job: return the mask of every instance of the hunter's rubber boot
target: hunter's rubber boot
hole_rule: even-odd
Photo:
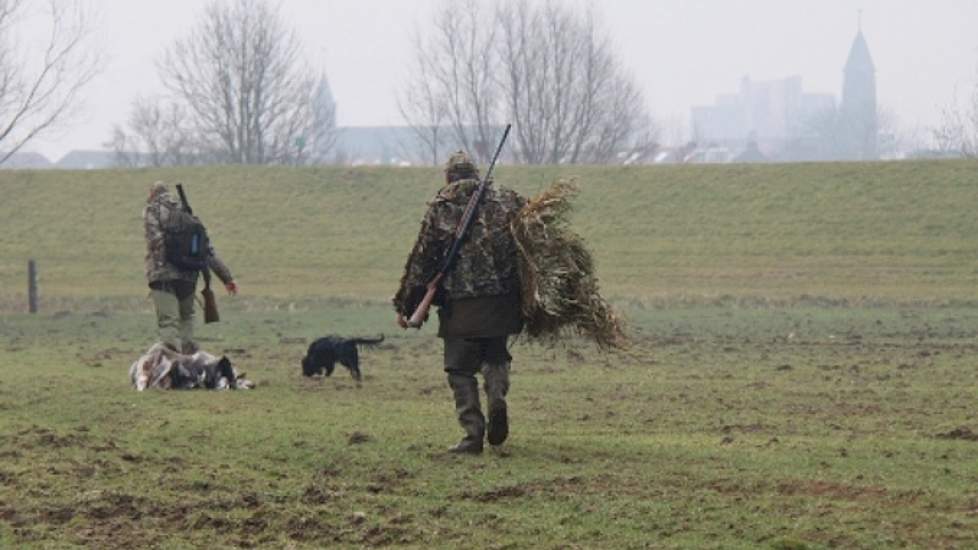
[[[508,420],[506,398],[509,387],[509,363],[495,365],[485,364],[482,368],[482,372],[485,382],[485,387],[488,403],[488,424],[487,439],[489,444],[495,446],[501,445],[506,439],[508,435]]]
[[[479,400],[478,383],[473,375],[449,374],[448,379],[449,384],[453,391],[455,400],[457,418],[466,435],[459,443],[449,448],[449,452],[463,454],[480,454],[483,450],[483,439],[485,431],[485,421]]]

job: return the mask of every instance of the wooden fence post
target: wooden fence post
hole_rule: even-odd
[[[37,266],[35,260],[31,259],[28,263],[28,304],[30,313],[37,313],[38,309],[38,301]]]

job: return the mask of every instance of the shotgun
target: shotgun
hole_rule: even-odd
[[[454,265],[469,229],[474,221],[476,212],[489,183],[496,163],[510,131],[512,124],[507,124],[487,171],[476,190],[469,199],[465,210],[456,228],[453,241],[448,253],[445,257],[441,268],[427,285],[426,293],[412,315],[406,322],[407,326],[418,329],[423,325],[440,283]]]
[[[203,315],[205,324],[216,322],[220,320],[215,294],[211,288],[211,272],[206,266],[202,271],[204,282],[204,287],[201,291],[203,303]],[[190,206],[182,185],[178,183],[176,186],[183,209],[189,214],[194,215]]]

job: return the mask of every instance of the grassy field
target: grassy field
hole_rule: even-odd
[[[533,195],[556,177],[576,177],[581,188],[575,226],[594,248],[608,296],[643,303],[707,302],[721,298],[776,301],[826,297],[854,302],[974,300],[977,283],[978,218],[971,207],[978,203],[978,166],[973,162],[915,162],[911,163],[714,166],[526,168],[500,167],[498,180]],[[0,172],[0,310],[22,310],[27,258],[38,260],[43,279],[42,296],[56,309],[60,299],[130,299],[144,290],[141,266],[144,244],[140,214],[151,181],[184,181],[195,209],[208,223],[219,251],[239,277],[245,295],[291,299],[320,296],[385,302],[393,292],[424,209],[424,201],[436,191],[439,172],[434,169],[356,169],[211,168],[161,171],[77,172]]]
[[[410,333],[395,331],[388,303],[437,172],[422,170],[195,169],[158,172],[0,172],[0,442],[0,548],[440,547],[519,548],[971,548],[978,545],[978,304],[975,300],[978,163],[942,162],[653,168],[501,169],[499,178],[530,194],[558,175],[578,175],[582,190],[575,225],[596,250],[603,287],[628,317],[634,341],[628,349],[605,355],[578,341],[554,350],[519,342],[513,345],[512,436],[502,450],[477,457],[451,457],[442,450],[459,438],[433,327]],[[242,283],[243,296],[221,299],[223,321],[198,330],[204,348],[227,354],[260,385],[254,392],[132,392],[125,373],[130,362],[153,341],[153,322],[141,273],[142,239],[139,211],[150,181],[185,181],[196,208],[211,225],[217,246]],[[330,333],[388,335],[384,345],[363,354],[364,384],[358,388],[343,371],[324,381],[302,378],[298,362],[312,338]],[[33,255],[42,267],[42,314],[23,314],[24,266]]]

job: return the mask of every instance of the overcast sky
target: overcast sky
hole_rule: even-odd
[[[670,125],[688,125],[690,106],[711,103],[716,94],[735,91],[742,76],[763,80],[801,75],[805,91],[840,94],[843,64],[857,28],[857,12],[862,9],[862,28],[876,65],[879,102],[897,112],[902,127],[934,125],[940,107],[950,102],[955,91],[973,85],[978,65],[978,0],[595,0],[591,2],[614,39],[620,55],[644,89],[650,112]],[[444,0],[279,0],[284,17],[296,27],[312,65],[327,71],[337,101],[339,125],[400,125],[395,98],[404,81],[411,56],[411,36],[414,28],[424,29],[429,16]],[[24,148],[42,152],[54,161],[71,149],[99,149],[109,139],[113,125],[125,121],[132,98],[161,92],[154,65],[164,48],[194,25],[206,2],[202,0],[91,0],[101,13],[97,37],[106,56],[104,71],[85,91],[85,113],[70,127]]]

